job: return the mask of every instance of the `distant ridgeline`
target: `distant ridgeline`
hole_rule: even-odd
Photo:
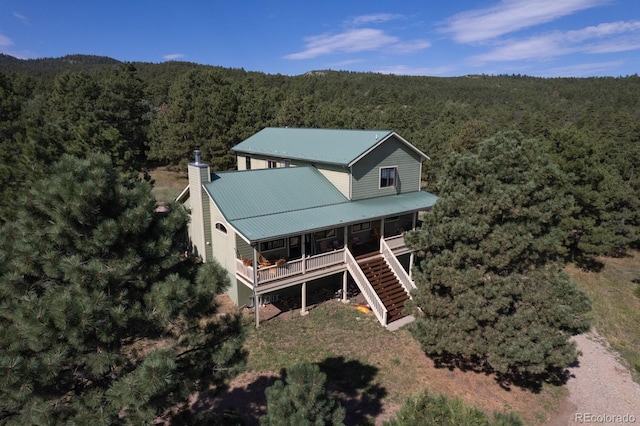
[[[23,60],[0,54],[0,153],[0,197],[41,169],[33,164],[49,165],[65,151],[78,155],[93,150],[108,152],[123,171],[134,172],[160,164],[184,171],[192,151],[197,147],[214,170],[233,169],[235,162],[231,147],[266,127],[365,129],[394,129],[432,159],[423,166],[424,189],[437,194],[439,174],[446,159],[453,153],[474,153],[480,142],[503,131],[516,132],[523,138],[532,138],[567,172],[586,213],[595,201],[616,212],[638,207],[640,156],[640,77],[636,74],[624,77],[580,78],[542,78],[519,75],[472,75],[456,77],[404,76],[315,69],[295,77],[183,62],[123,62],[107,57],[83,55]],[[623,230],[626,239],[638,242],[638,213],[620,219],[634,231]],[[625,193],[625,202],[597,198]],[[573,244],[584,244],[577,233]]]

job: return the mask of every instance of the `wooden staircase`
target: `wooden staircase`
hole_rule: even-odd
[[[387,310],[387,325],[405,316],[403,312],[405,301],[409,299],[409,295],[402,286],[393,272],[389,267],[384,258],[381,254],[367,254],[356,258],[357,262]]]

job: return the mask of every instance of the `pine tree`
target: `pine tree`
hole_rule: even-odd
[[[442,394],[433,397],[428,391],[424,391],[407,399],[394,418],[384,422],[384,426],[454,426],[463,425],[486,426],[520,426],[524,423],[517,415],[511,412],[494,412],[492,419],[475,406],[465,405],[460,398],[449,398]]]
[[[159,108],[150,128],[148,158],[169,163],[174,166],[181,162],[185,162],[194,146],[199,147],[205,157],[212,159],[210,164],[215,171],[229,169],[234,163],[234,158],[229,149],[238,141],[227,135],[230,129],[234,130],[239,101],[236,87],[215,70],[191,70],[176,80],[169,90],[168,102]]]
[[[539,151],[536,141],[512,133],[498,135],[482,142],[475,153],[452,155],[446,165],[440,184],[440,198],[420,229],[407,235],[407,242],[425,255],[415,276],[418,289],[412,300],[417,318],[410,329],[427,353],[439,359],[488,367],[502,377],[537,380],[545,375],[557,373],[576,358],[575,346],[568,340],[570,336],[588,329],[589,300],[561,270],[564,234],[560,225],[573,205],[573,199],[562,190],[565,178],[562,172]]]
[[[186,212],[177,205],[172,205],[169,213],[157,213],[150,185],[143,181],[124,180],[116,171],[107,155],[92,155],[82,160],[65,154],[31,189],[26,189],[16,221],[4,224],[0,230],[0,422],[24,424],[74,423],[78,424],[149,423],[166,409],[179,407],[192,392],[218,384],[232,373],[242,359],[242,324],[237,316],[218,316],[214,296],[222,291],[227,282],[225,272],[213,262],[199,267],[184,255]]]
[[[567,190],[575,200],[574,208],[567,216],[563,226],[566,230],[565,246],[569,251],[570,259],[581,266],[588,267],[594,264],[597,256],[623,254],[639,238],[638,224],[640,220],[640,196],[633,186],[635,182],[632,176],[625,178],[621,175],[623,161],[607,158],[614,149],[597,144],[594,139],[576,131],[561,131],[553,133],[546,144],[546,149],[568,177]],[[634,151],[625,153],[633,165]]]
[[[342,425],[345,415],[345,409],[328,395],[325,388],[326,374],[322,373],[317,365],[302,363],[287,368],[285,377],[286,383],[280,380],[277,381],[265,391],[267,399],[267,414],[260,418],[261,425],[268,426],[301,426]]]

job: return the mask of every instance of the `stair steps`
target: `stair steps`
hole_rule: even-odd
[[[404,317],[404,305],[409,296],[397,278],[384,259],[382,255],[377,255],[374,256],[368,255],[359,256],[356,260],[387,310],[387,324]]]

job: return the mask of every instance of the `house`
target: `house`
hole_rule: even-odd
[[[349,279],[359,288],[381,324],[386,326],[403,317],[403,307],[414,285],[409,273],[415,257],[404,243],[403,232],[416,228],[420,213],[430,209],[437,200],[437,196],[421,190],[421,169],[427,156],[395,132],[387,130],[357,130],[266,128],[233,147],[237,157],[237,171],[212,172],[196,150],[195,161],[189,164],[189,185],[178,198],[191,212],[189,235],[194,252],[206,262],[215,259],[227,270],[231,284],[227,294],[238,305],[257,305],[292,293],[299,296],[301,313],[306,315],[308,287],[327,279],[341,287],[345,302]],[[256,326],[260,315],[256,308]]]

